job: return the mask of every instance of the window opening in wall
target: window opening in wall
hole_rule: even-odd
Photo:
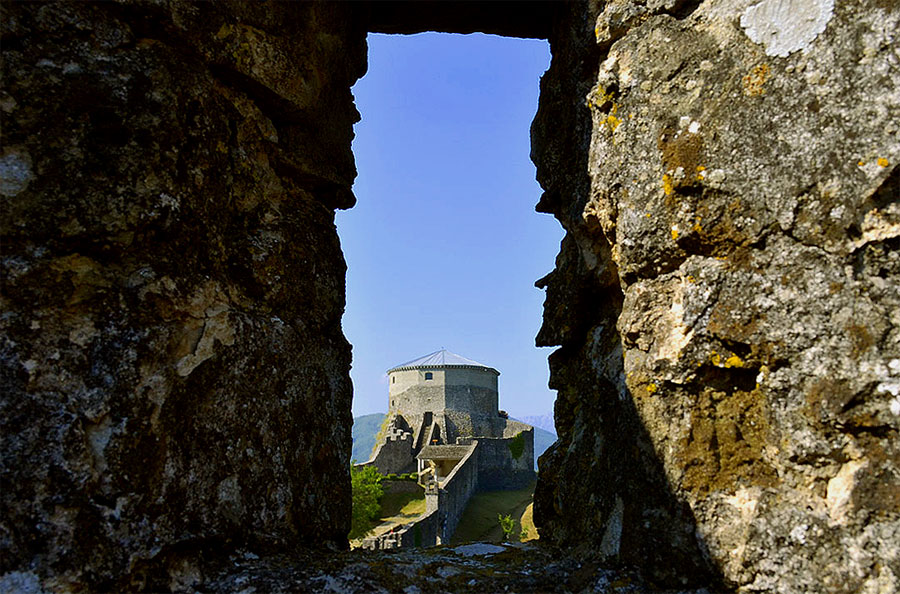
[[[538,106],[539,82],[551,59],[547,41],[490,36],[426,33],[414,35],[368,35],[368,72],[352,89],[361,118],[354,129],[353,149],[358,175],[354,185],[357,206],[337,213],[336,220],[347,265],[347,303],[342,327],[353,348],[354,415],[373,413],[386,409],[385,369],[443,347],[501,370],[500,404],[514,416],[551,414],[555,394],[547,388],[549,350],[534,348],[534,338],[540,328],[544,293],[532,285],[553,269],[563,231],[555,218],[533,211],[542,193],[530,157],[530,127]],[[515,405],[501,402],[513,394],[518,395]]]
[[[354,427],[361,427],[366,416],[382,423],[388,399],[386,369],[443,348],[500,369],[500,408],[510,411],[510,417],[551,428],[554,394],[548,388],[548,350],[533,346],[542,321],[543,292],[533,284],[552,270],[564,231],[552,217],[533,211],[542,193],[530,157],[530,127],[538,106],[539,80],[551,60],[546,40],[427,33],[416,35],[368,35],[368,73],[352,88],[362,120],[355,126],[353,148],[358,174],[354,189],[358,205],[335,216],[348,269],[346,310],[342,322],[344,333],[353,345]],[[409,428],[416,447],[444,441],[417,426]],[[556,438],[547,432],[535,438],[535,458]],[[424,380],[434,380],[433,372],[425,372]],[[369,459],[367,450],[356,458]]]

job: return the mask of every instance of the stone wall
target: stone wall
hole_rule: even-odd
[[[900,6],[892,2],[733,0],[646,3],[616,0],[604,4],[574,3],[552,32],[553,63],[542,81],[541,106],[533,128],[534,154],[545,193],[538,208],[555,214],[567,231],[555,271],[546,280],[545,321],[537,342],[562,347],[551,356],[551,386],[557,389],[556,422],[560,439],[541,459],[535,514],[543,539],[610,554],[641,565],[668,583],[714,579],[747,591],[891,591],[900,588],[900,452],[896,435],[900,425],[900,268],[897,256],[900,238],[900,58]]]
[[[468,452],[445,479],[441,481],[435,493],[433,488],[426,489],[426,498],[427,512],[436,508],[438,515],[438,537],[436,544],[448,543],[454,532],[472,494],[478,489],[480,472],[478,464],[480,443],[476,441],[477,446]]]
[[[425,547],[448,543],[454,532],[471,496],[479,487],[479,446],[470,449],[447,476],[438,484],[432,483],[425,489],[426,507],[425,513],[414,521],[385,534],[363,540],[362,548],[374,550],[413,547]]]
[[[402,432],[398,431],[385,436],[382,442],[377,445],[370,460],[357,465],[361,467],[370,466],[375,466],[381,474],[416,472],[416,463],[413,453],[413,436],[411,432]]]
[[[478,438],[478,445],[479,489],[487,491],[494,490],[523,488],[535,481],[534,463],[533,428],[529,427],[511,437],[503,438]],[[522,450],[518,458],[513,455],[513,440],[521,439]]]
[[[5,3],[3,7],[0,175],[2,267],[0,429],[0,574],[20,570],[54,589],[124,590],[169,588],[168,571],[190,575],[200,559],[237,547],[345,546],[349,523],[350,349],[340,330],[345,272],[332,212],[353,205],[352,123],[358,118],[348,87],[366,70],[364,32],[343,4],[172,3]]]
[[[389,412],[402,415],[413,428],[420,427],[426,413],[433,412],[433,420],[438,422],[441,427],[443,437],[447,443],[454,443],[457,436],[494,435],[498,418],[498,407],[497,372],[486,368],[436,368],[430,371],[433,379],[425,380],[425,370],[415,369],[398,370],[390,373],[389,394]]]
[[[349,348],[340,332],[345,270],[333,224],[333,208],[352,206],[352,83],[365,69],[364,32],[473,31],[549,37],[553,52],[531,136],[543,194],[538,210],[555,214],[567,232],[553,273],[538,283],[548,289],[539,344],[560,346],[550,359],[559,442],[543,456],[534,513],[544,540],[577,551],[617,556],[669,584],[715,580],[745,591],[894,591],[900,588],[899,318],[900,5],[884,0],[733,0],[504,3],[330,3],[199,4],[163,2],[4,4],[0,232],[3,274],[0,415],[0,573],[53,589],[168,589],[198,574],[202,559],[247,544],[260,552],[310,543],[342,546],[348,525],[350,428]]]

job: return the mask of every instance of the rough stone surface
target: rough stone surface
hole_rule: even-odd
[[[132,0],[115,3],[7,3],[3,5],[0,174],[0,263],[3,271],[0,352],[0,588],[24,591],[148,589],[402,591],[480,590],[619,591],[634,584],[619,573],[597,569],[600,556],[639,565],[654,584],[719,584],[742,591],[891,592],[900,589],[900,162],[900,5],[888,0],[636,0],[428,5],[389,3],[200,3]],[[538,548],[488,562],[448,551],[314,558],[307,546],[344,546],[349,520],[350,350],[340,331],[345,269],[333,223],[333,209],[352,206],[352,84],[365,71],[365,28],[407,33],[430,29],[549,36],[553,53],[533,131],[533,154],[545,193],[537,209],[554,214],[567,231],[554,272],[538,283],[548,289],[539,344],[561,346],[550,358],[559,441],[541,459],[534,514],[543,539],[564,551]],[[238,546],[250,552],[222,562]]]
[[[2,136],[0,202],[2,261],[0,432],[0,573],[5,583],[28,584],[39,578],[46,589],[140,589],[147,573],[161,572],[242,543],[256,547],[345,546],[349,519],[350,349],[341,332],[345,268],[333,222],[333,208],[352,205],[350,186],[355,173],[349,144],[357,114],[348,88],[365,69],[364,36],[340,5],[223,3],[28,3],[4,3],[2,23]]]
[[[890,2],[793,2],[721,0],[660,4],[622,0],[574,15],[573,31],[591,18],[599,57],[595,73],[574,67],[588,51],[555,37],[554,63],[546,77],[534,137],[540,179],[547,192],[539,207],[554,212],[568,231],[555,271],[546,280],[548,295],[539,343],[563,345],[551,358],[552,385],[560,391],[555,412],[560,441],[542,457],[535,515],[543,538],[616,553],[673,583],[705,574],[742,591],[882,592],[900,589],[900,403],[897,399],[900,364],[900,167],[900,6]],[[554,142],[562,117],[575,135],[570,145],[582,148],[589,137],[589,187],[565,185]],[[593,122],[586,133],[581,106],[556,99],[573,95],[588,75],[594,86],[584,96]],[[804,23],[783,22],[785,5],[808,5]],[[670,561],[680,553],[694,559],[696,574]],[[667,496],[640,489],[663,486]],[[669,551],[647,551],[668,542]]]
[[[203,592],[348,592],[422,594],[427,592],[450,593],[491,592],[535,592],[633,594],[657,591],[632,568],[606,566],[596,557],[576,559],[557,549],[527,544],[472,543],[453,547],[443,546],[426,550],[396,549],[389,551],[355,551],[325,556],[306,553],[299,556],[255,558],[253,554],[235,555],[224,568],[193,578]],[[668,590],[669,594],[710,594],[706,589],[693,590]]]

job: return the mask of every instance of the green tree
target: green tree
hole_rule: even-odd
[[[383,489],[381,482],[383,478],[374,466],[370,466],[359,468],[351,466],[352,507],[351,518],[351,528],[348,538],[354,539],[362,538],[369,531],[372,521],[378,517],[380,510],[380,501],[383,494]]]

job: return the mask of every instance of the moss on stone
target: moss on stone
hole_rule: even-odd
[[[510,441],[508,445],[510,452],[514,459],[519,459],[523,454],[525,446],[525,437],[523,431],[514,436]]]

